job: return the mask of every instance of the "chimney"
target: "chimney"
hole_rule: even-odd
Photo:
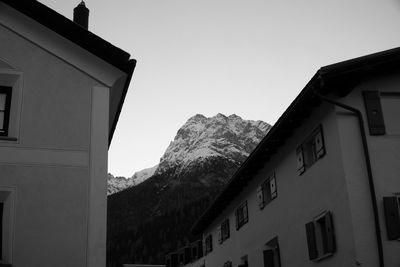
[[[73,20],[74,22],[87,30],[88,30],[89,11],[88,7],[87,9],[84,2],[82,0],[78,6],[74,8]]]

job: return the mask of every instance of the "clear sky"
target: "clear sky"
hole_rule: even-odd
[[[200,113],[210,117],[220,113],[227,115],[235,113],[245,119],[260,120],[273,124],[321,66],[400,46],[400,0],[178,0],[86,0],[86,5],[90,10],[89,30],[128,52],[137,60],[137,65],[109,151],[109,171],[115,175],[132,176],[134,172],[156,165],[180,126],[191,116]],[[80,1],[52,0],[38,0],[71,19],[73,9]]]

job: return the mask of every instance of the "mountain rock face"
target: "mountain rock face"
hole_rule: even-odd
[[[165,254],[197,238],[190,235],[190,228],[196,219],[200,216],[233,174],[271,128],[269,124],[262,121],[243,120],[237,115],[224,116],[220,113],[215,116],[208,118],[202,115],[196,115],[190,118],[178,131],[176,136],[160,159],[160,163],[147,173],[152,175],[140,184],[108,196],[107,267],[119,266],[123,263],[163,264]],[[120,179],[118,185],[126,182]]]
[[[262,121],[258,121],[244,120],[236,115],[231,115],[227,117],[221,114],[208,118],[199,114],[190,118],[179,130],[174,140],[169,146],[161,159],[155,174],[160,174],[174,169],[173,175],[181,176],[190,171],[194,165],[200,165],[206,161],[221,157],[240,164],[251,152],[270,128],[270,125]]]
[[[135,172],[133,176],[129,178],[127,178],[120,176],[115,177],[111,174],[108,174],[107,181],[108,182],[107,195],[113,194],[126,189],[130,187],[135,186],[143,182],[153,175],[158,166],[157,164],[156,166],[149,168],[147,168],[137,172]]]

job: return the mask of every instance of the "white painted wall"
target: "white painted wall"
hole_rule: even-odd
[[[76,266],[94,267],[105,266],[106,236],[106,187],[110,89],[122,90],[115,86],[124,74],[64,39],[0,3],[0,81],[6,81],[11,74],[17,76],[18,94],[12,96],[18,98],[17,108],[12,107],[13,123],[10,136],[16,140],[0,140],[0,191],[12,187],[14,200],[11,240],[12,252],[6,261],[14,267],[37,266],[51,267]]]

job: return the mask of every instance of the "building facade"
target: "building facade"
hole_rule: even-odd
[[[0,0],[0,7],[0,266],[22,267],[27,266],[94,266],[105,266],[106,244],[106,183],[108,147],[118,119],[135,64],[128,54],[36,1],[16,1]]]
[[[397,48],[321,68],[292,103],[260,144],[235,174],[222,192],[193,227],[193,234],[203,234],[204,256],[193,260],[184,266],[198,267],[203,266],[264,266],[268,267],[289,266],[378,266],[396,267],[400,265],[400,223],[399,214],[400,178],[400,123],[397,117],[400,112],[400,49]]]

